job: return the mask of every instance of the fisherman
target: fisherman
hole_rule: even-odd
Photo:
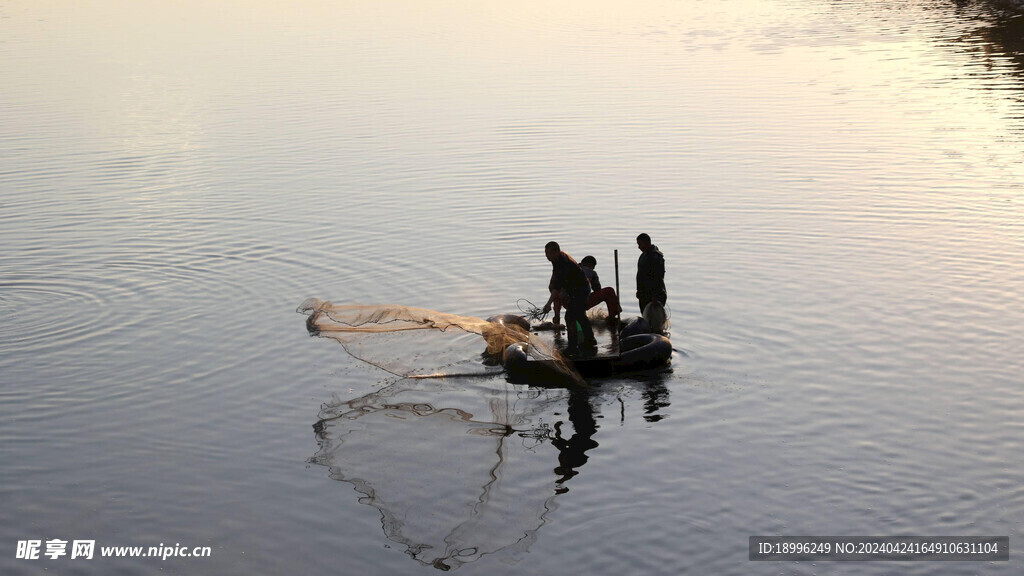
[[[664,305],[667,299],[667,293],[664,278],[665,271],[664,256],[658,248],[652,244],[650,236],[644,232],[637,236],[637,245],[641,253],[639,258],[636,279],[637,290],[636,295],[639,303],[642,314],[651,301],[657,301]]]
[[[596,258],[590,255],[583,258],[580,262],[581,267],[589,282],[592,290],[587,302],[587,309],[593,308],[603,301],[607,304],[608,312],[610,318],[617,318],[621,312],[621,308],[618,296],[613,287],[606,287],[602,288],[598,275],[594,269],[596,266]]]
[[[586,314],[587,299],[591,291],[589,282],[580,265],[569,255],[561,250],[557,242],[551,241],[545,245],[545,256],[552,264],[552,274],[548,288],[551,295],[541,311],[545,314],[550,311],[554,301],[559,300],[565,306],[568,344],[567,354],[575,355],[580,352],[576,324],[579,323],[583,336],[583,345],[587,347],[596,346],[596,341],[591,324]]]

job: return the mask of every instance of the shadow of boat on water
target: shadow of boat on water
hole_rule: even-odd
[[[623,389],[640,392],[645,420],[657,421],[669,405],[666,372],[617,383],[618,388],[513,384],[500,379],[401,380],[354,400],[325,403],[314,429],[319,449],[308,461],[328,468],[330,478],[351,484],[360,495],[359,502],[379,509],[384,535],[420,564],[446,571],[491,555],[513,561],[527,552],[542,527],[552,520],[561,499],[578,480],[582,467],[598,447],[599,415],[602,406],[622,406],[620,417],[626,419]]]

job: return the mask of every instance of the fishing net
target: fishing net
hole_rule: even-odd
[[[552,471],[559,461],[552,423],[564,409],[568,389],[519,386],[496,379],[477,381],[471,386],[444,382],[404,379],[350,402],[336,399],[324,406],[314,430],[319,449],[309,462],[327,467],[331,478],[351,484],[359,495],[359,502],[379,509],[384,533],[418,563],[443,570],[451,570],[489,555],[515,561],[525,553],[557,507],[559,476]]]
[[[524,298],[517,301],[517,306],[524,316],[526,318],[532,321],[541,321],[545,318],[547,314],[542,308],[537,306],[527,299]]]
[[[310,333],[338,341],[351,356],[399,377],[423,378],[489,374],[501,371],[500,363],[501,355],[508,346],[515,343],[525,343],[527,352],[533,360],[544,362],[567,379],[582,382],[581,378],[570,362],[552,345],[538,338],[523,326],[510,322],[485,320],[477,317],[457,315],[421,308],[398,305],[337,305],[311,297],[301,304],[297,311],[308,315],[307,326]],[[447,336],[442,342],[437,340],[439,333]],[[484,340],[482,352],[480,338]]]

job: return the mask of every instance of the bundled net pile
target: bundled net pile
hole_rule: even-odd
[[[311,333],[337,340],[350,355],[399,377],[440,377],[495,372],[504,350],[513,343],[525,343],[527,352],[533,359],[548,362],[569,379],[580,381],[580,377],[569,362],[555,349],[537,338],[521,326],[403,305],[337,305],[311,297],[301,304],[297,311],[308,315],[307,327]],[[443,342],[436,341],[439,332],[448,336]],[[478,337],[483,337],[484,347],[482,353]]]

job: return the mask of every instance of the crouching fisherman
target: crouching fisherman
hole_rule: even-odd
[[[551,241],[545,247],[545,256],[552,264],[552,274],[548,288],[551,295],[543,308],[544,315],[551,310],[553,302],[560,301],[566,310],[567,339],[568,343],[567,354],[574,355],[579,353],[581,344],[589,348],[596,346],[596,341],[591,324],[586,314],[587,302],[591,289],[588,279],[579,264],[569,255],[561,250],[557,242]],[[579,323],[583,336],[583,343],[579,342],[575,323]]]
[[[588,298],[587,305],[587,309],[593,308],[602,302],[606,303],[608,311],[609,318],[618,318],[622,310],[620,304],[618,296],[613,287],[602,287],[598,275],[594,269],[596,266],[596,258],[590,255],[583,258],[580,262],[581,267],[589,282],[592,291]]]
[[[595,270],[597,259],[588,254],[579,263],[582,270],[587,279],[592,290],[587,299],[586,309],[588,310],[603,302],[607,305],[609,319],[618,319],[622,311],[618,296],[612,287],[602,287],[598,276]],[[560,297],[556,295],[550,300],[554,314],[553,325],[558,326],[560,322],[560,313],[563,306]]]

